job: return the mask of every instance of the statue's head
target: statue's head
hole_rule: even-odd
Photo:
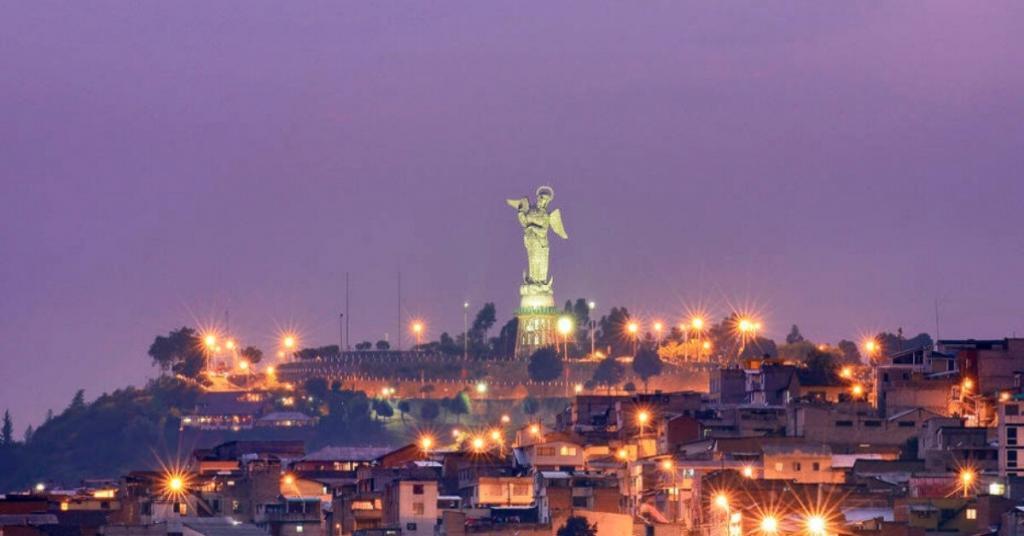
[[[553,189],[549,186],[540,186],[536,191],[537,206],[540,208],[546,208],[546,207],[554,197],[554,193]]]

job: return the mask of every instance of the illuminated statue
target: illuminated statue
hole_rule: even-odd
[[[552,281],[549,275],[549,247],[548,232],[549,228],[557,235],[564,239],[568,238],[563,225],[559,208],[548,213],[547,207],[555,195],[550,186],[542,186],[536,190],[536,203],[531,207],[528,198],[506,200],[508,205],[517,209],[519,221],[524,230],[524,242],[528,259],[528,270],[524,275],[524,283],[533,290],[550,290]]]
[[[555,305],[552,287],[552,278],[549,274],[549,246],[548,233],[549,229],[562,238],[568,239],[558,208],[548,213],[548,206],[555,194],[550,186],[542,186],[536,190],[536,202],[531,206],[528,198],[506,200],[507,204],[516,209],[519,221],[523,229],[528,265],[523,277],[523,283],[520,287],[521,302],[517,315],[519,319],[516,353],[519,357],[529,356],[534,350],[555,343],[554,323],[559,313]]]

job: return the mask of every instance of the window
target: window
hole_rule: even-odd
[[[780,462],[776,462],[774,465],[775,470],[778,472],[782,472],[784,469],[784,464]]]
[[[881,421],[877,420],[868,420],[864,421],[864,426],[867,427],[880,427],[881,425]]]
[[[568,446],[562,446],[560,450],[560,456],[576,456],[576,448]]]
[[[969,520],[976,520],[977,518],[977,512],[976,508],[967,508],[966,511],[966,518]]]
[[[303,531],[303,526],[300,524],[296,526],[296,532],[298,533],[302,533]]]
[[[1019,415],[1019,404],[1006,404],[1005,409],[1005,415],[1015,416]]]
[[[913,421],[899,421],[898,426],[902,428],[912,428],[916,426],[916,423]]]
[[[515,496],[526,496],[530,495],[530,486],[527,484],[513,484],[512,489],[512,494]]]
[[[424,493],[424,486],[421,484],[414,484],[412,488],[413,494],[416,495],[423,495]]]
[[[1007,445],[1013,446],[1017,445],[1018,434],[1017,432],[1018,428],[1015,426],[1007,426],[1006,431],[1006,441]]]
[[[812,470],[815,471],[819,471],[821,470],[819,462],[813,462],[812,465]]]
[[[838,427],[852,427],[853,423],[849,420],[840,420],[835,422],[835,426]]]
[[[406,526],[406,530],[415,532],[417,529],[417,524],[415,523],[407,523]]]
[[[802,470],[801,463],[799,462],[792,462],[792,470],[798,472]]]
[[[1007,450],[1007,465],[1010,467],[1017,467],[1018,455],[1017,450]]]
[[[414,515],[421,516],[425,514],[425,504],[421,502],[417,502],[412,504],[412,511]]]
[[[241,506],[239,501],[237,500],[232,500],[232,512],[235,513],[240,513],[241,511]]]
[[[574,508],[588,508],[588,497],[584,496],[573,496],[572,499],[572,504]]]

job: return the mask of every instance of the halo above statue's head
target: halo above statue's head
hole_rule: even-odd
[[[538,199],[543,195],[547,196],[551,201],[554,197],[554,192],[552,187],[548,186],[541,186],[536,190],[535,194]]]

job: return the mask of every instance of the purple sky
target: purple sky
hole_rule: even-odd
[[[77,386],[89,397],[154,375],[145,352],[154,335],[184,324],[218,319],[227,307],[240,339],[268,348],[280,326],[297,326],[308,343],[335,343],[345,271],[352,272],[352,339],[375,339],[396,331],[396,271],[403,270],[405,313],[427,319],[431,334],[461,330],[461,302],[496,301],[501,322],[511,314],[525,261],[517,221],[503,199],[524,195],[543,182],[554,186],[571,240],[552,244],[556,299],[581,296],[667,319],[700,302],[718,317],[735,304],[759,306],[769,334],[779,338],[795,321],[811,339],[834,341],[881,329],[935,332],[934,301],[940,299],[942,337],[998,337],[1024,332],[1024,254],[1024,4],[1019,2],[781,3],[581,2],[341,3],[179,2],[10,2],[0,20],[0,408],[11,408],[19,428],[65,406]]]

